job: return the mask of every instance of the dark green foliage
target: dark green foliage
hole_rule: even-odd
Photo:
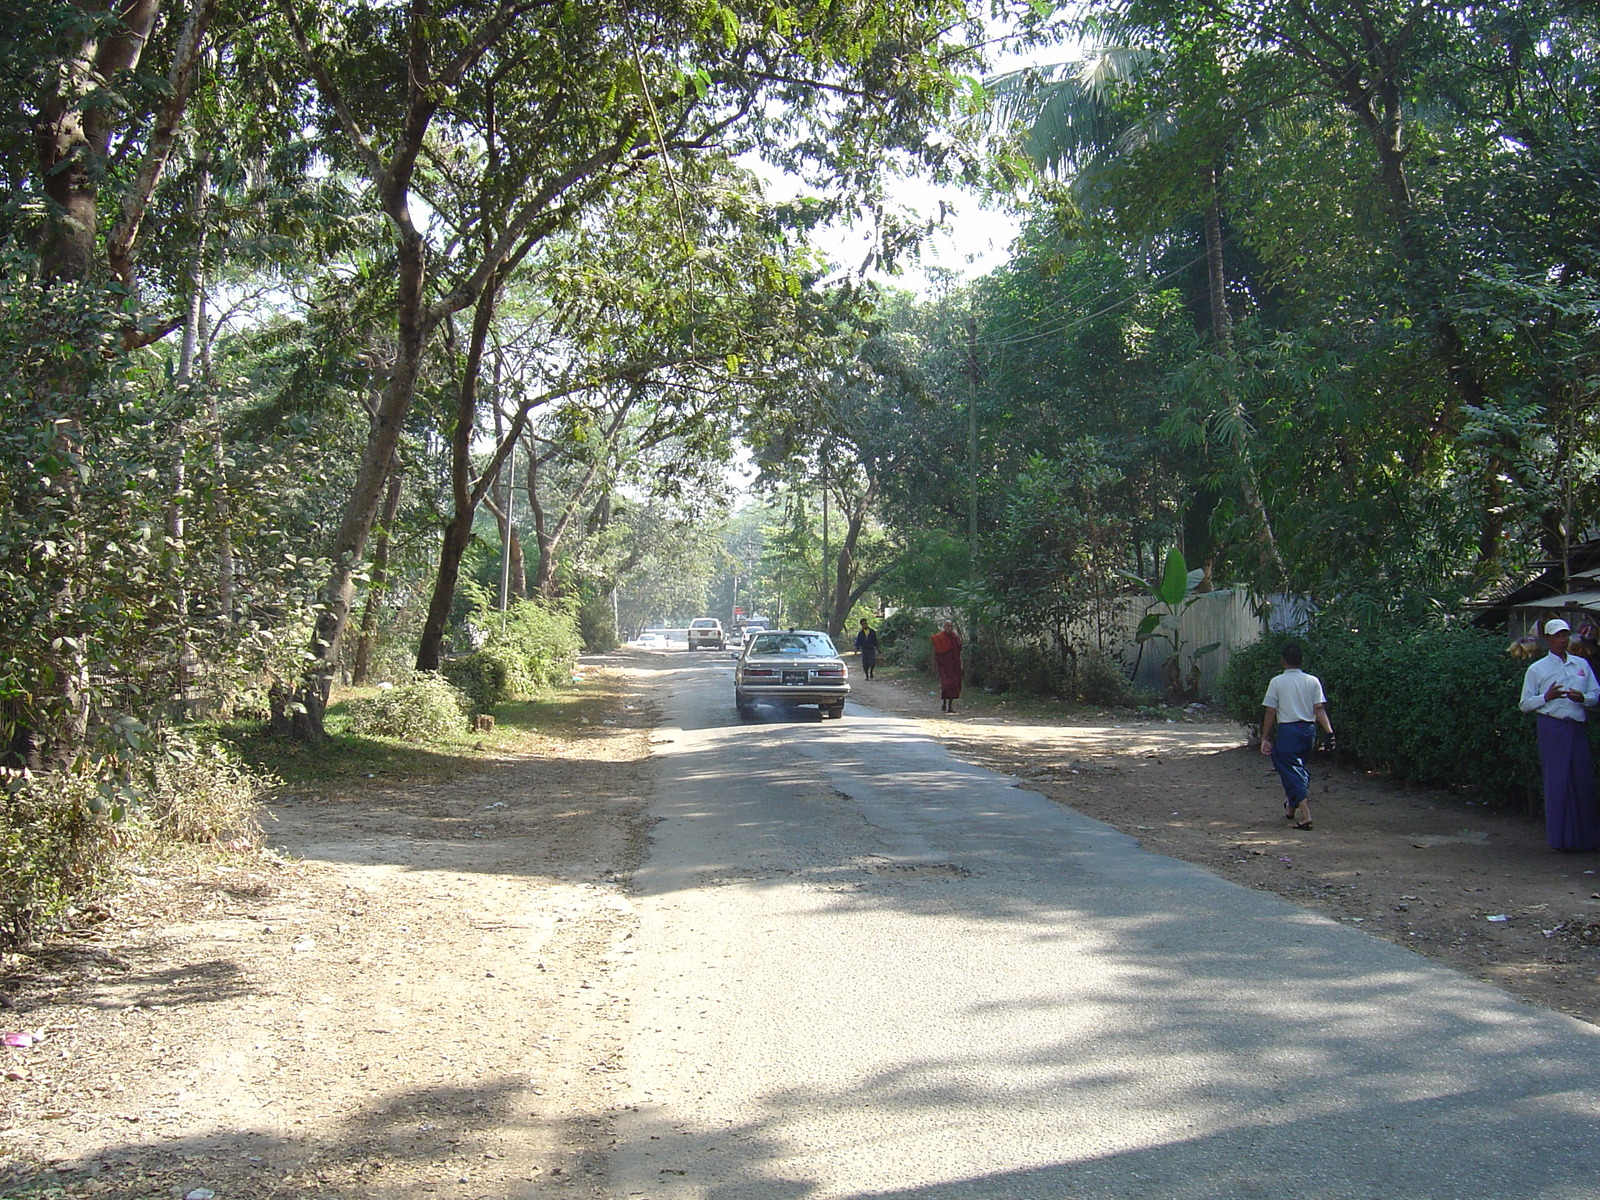
[[[616,649],[620,644],[613,608],[612,593],[593,584],[585,584],[580,590],[580,600],[577,616],[577,623],[583,651],[587,653],[604,653]]]
[[[878,628],[880,661],[889,664],[913,666],[920,670],[931,670],[932,658],[931,637],[940,628],[940,623],[913,610],[903,609],[888,617]]]
[[[1219,679],[1215,700],[1229,715],[1249,729],[1253,738],[1259,733],[1262,716],[1261,701],[1271,678],[1281,670],[1280,652],[1283,644],[1294,639],[1304,645],[1304,640],[1280,634],[1270,634],[1261,640],[1233,649]],[[1322,677],[1326,689],[1330,682],[1320,669],[1320,659],[1314,665],[1309,654],[1305,670]],[[1342,709],[1335,729],[1340,729],[1343,722]]]
[[[0,794],[0,949],[13,949],[62,924],[73,905],[93,894],[104,883],[111,869],[114,850],[109,823],[95,816],[90,809],[99,794],[97,782],[87,775],[67,773],[24,781],[18,778]]]
[[[564,682],[569,678],[582,646],[576,618],[566,608],[554,608],[531,600],[514,603],[506,613],[480,613],[473,621],[485,635],[484,651],[495,655],[507,670],[506,687],[511,698],[526,699]]]
[[[1127,667],[1110,655],[1095,650],[1077,656],[1074,684],[1078,699],[1087,703],[1115,707],[1131,706],[1139,700],[1136,690],[1129,676]]]
[[[367,736],[393,738],[411,742],[444,742],[467,731],[470,705],[466,697],[435,672],[416,672],[410,679],[379,691],[376,695],[350,702],[351,732]]]
[[[316,567],[285,531],[285,494],[298,485],[291,469],[294,439],[279,436],[270,450],[226,444],[192,389],[176,387],[153,371],[135,371],[119,349],[118,317],[104,297],[77,286],[45,287],[13,259],[0,259],[12,274],[0,276],[0,394],[8,399],[0,433],[0,613],[0,735],[28,729],[53,763],[67,763],[86,748],[100,727],[126,714],[147,723],[186,719],[198,705],[227,709],[299,650],[282,636],[307,609],[303,581]]]
[[[1293,639],[1305,649],[1304,669],[1322,679],[1341,752],[1365,767],[1388,771],[1401,781],[1467,787],[1486,798],[1505,803],[1523,803],[1538,793],[1540,774],[1532,720],[1517,709],[1524,665],[1507,656],[1501,636],[1459,626],[1363,631],[1327,628],[1327,623],[1302,639],[1277,635],[1234,652],[1223,675],[1219,699],[1230,714],[1255,730],[1261,722],[1261,701],[1271,677],[1278,672],[1281,645]]]
[[[467,697],[475,713],[492,713],[497,705],[513,697],[510,688],[513,666],[502,648],[486,649],[444,660],[440,663],[440,673],[450,684]]]

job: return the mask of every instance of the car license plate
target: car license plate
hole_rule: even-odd
[[[808,680],[808,674],[804,671],[784,671],[782,674],[782,682],[787,685],[792,684],[805,684]]]

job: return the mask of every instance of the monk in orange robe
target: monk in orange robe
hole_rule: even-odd
[[[962,656],[962,638],[955,632],[953,621],[946,620],[941,631],[932,635],[932,642],[941,691],[942,712],[955,713],[954,701],[960,697],[963,679]]]

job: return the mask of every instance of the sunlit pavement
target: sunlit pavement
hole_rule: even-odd
[[[1600,1197],[1594,1145],[1600,1106],[1600,1033],[1278,899],[1140,850],[1131,839],[1025,790],[1014,780],[950,760],[923,723],[849,708],[843,721],[818,721],[814,710],[763,709],[752,723],[735,716],[728,658],[679,654],[659,662],[670,683],[651,853],[638,877],[639,946],[628,978],[634,1013],[628,1069],[631,1097],[610,1169],[616,1197],[1047,1197],[1051,1200],[1244,1200],[1254,1197],[1462,1200]]]

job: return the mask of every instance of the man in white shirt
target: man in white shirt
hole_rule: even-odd
[[[1552,851],[1590,851],[1600,848],[1600,813],[1597,809],[1595,779],[1586,728],[1586,709],[1600,703],[1600,685],[1586,660],[1569,652],[1570,626],[1560,618],[1549,620],[1543,630],[1549,654],[1531,664],[1525,674],[1520,703],[1520,710],[1537,714],[1537,734],[1543,778],[1547,837]]]
[[[1334,734],[1326,709],[1326,699],[1320,679],[1302,671],[1303,652],[1296,643],[1288,643],[1281,650],[1281,662],[1284,670],[1270,681],[1263,703],[1261,754],[1270,756],[1285,791],[1285,815],[1298,829],[1311,830],[1313,826],[1308,802],[1309,772],[1305,760],[1314,745],[1318,726],[1325,732],[1331,750]]]

